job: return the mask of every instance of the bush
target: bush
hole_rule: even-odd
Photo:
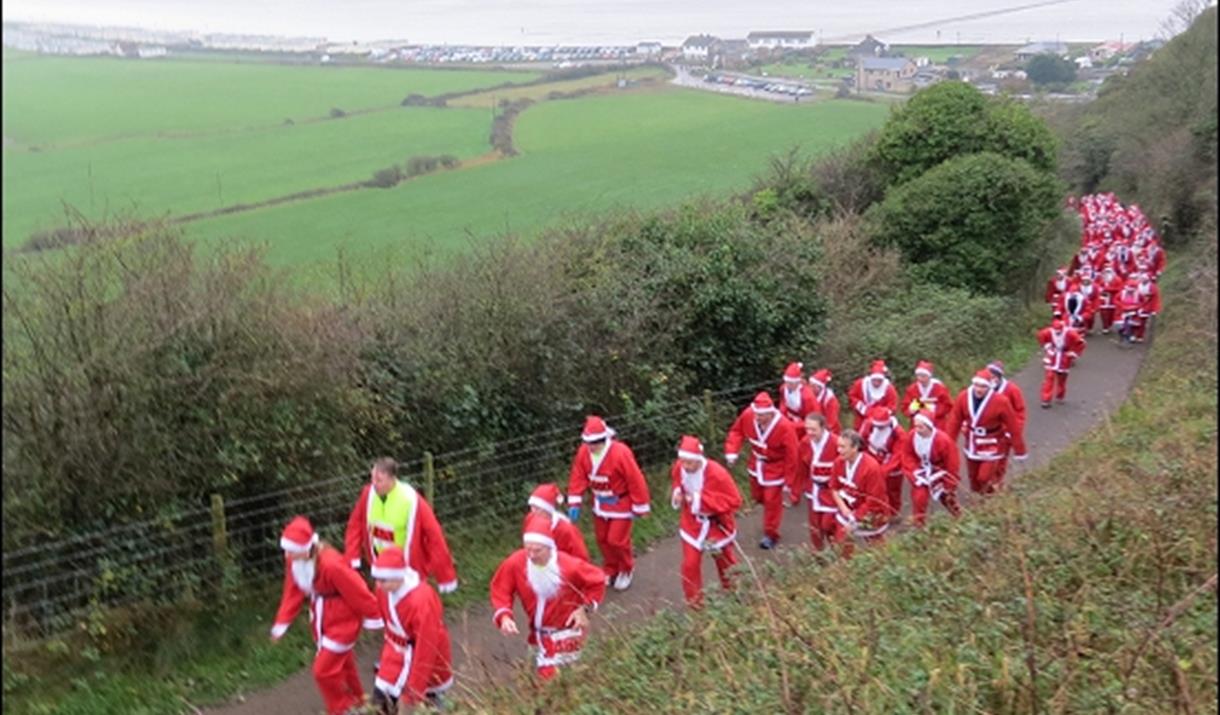
[[[1043,53],[1035,56],[1028,61],[1026,69],[1027,76],[1030,81],[1039,86],[1054,85],[1066,86],[1076,79],[1076,67],[1074,62],[1050,53]]]
[[[437,157],[440,166],[446,169],[450,169],[455,168],[460,165],[460,161],[456,156],[449,154],[444,154]]]
[[[873,158],[888,185],[901,184],[956,156],[980,152],[992,152],[1011,158],[1023,159],[1039,170],[1054,171],[1057,150],[1054,137],[1047,128],[1022,105],[1004,98],[989,99],[964,82],[946,81],[920,91],[904,106],[895,110],[880,132],[874,147]]]
[[[415,177],[435,171],[439,164],[439,160],[435,157],[431,156],[411,156],[406,163],[406,175],[409,177]]]
[[[366,183],[370,186],[380,188],[390,188],[395,186],[403,180],[404,176],[402,169],[396,165],[375,171],[373,178]]]
[[[342,118],[347,116],[347,113],[343,110],[337,107],[330,110],[329,115],[332,118]]]
[[[1020,286],[1038,257],[1031,252],[1046,223],[1058,213],[1060,191],[1057,181],[1026,163],[988,152],[953,158],[920,177],[890,190],[884,201],[867,212],[874,240],[881,245],[899,247],[917,279],[943,286],[961,287],[984,293],[1006,293]]]
[[[401,101],[400,106],[406,107],[415,106],[427,106],[431,104],[431,101],[424,95],[416,93],[409,94]]]

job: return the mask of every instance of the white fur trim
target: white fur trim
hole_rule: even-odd
[[[452,581],[438,584],[437,590],[442,594],[447,594],[455,592],[458,587],[458,582],[456,579]]]
[[[921,413],[917,413],[913,418],[915,422],[921,422],[931,427],[935,428],[934,420]]]
[[[523,543],[528,544],[539,544],[554,549],[555,545],[553,538],[541,534],[530,532],[523,533]]]
[[[271,629],[270,633],[272,637],[277,639],[283,636],[288,629],[290,624],[286,623],[276,623]]]
[[[384,622],[381,618],[374,619],[362,619],[362,627],[367,630],[376,630],[383,629],[385,626]]]
[[[549,503],[544,499],[532,495],[528,500],[528,505],[539,508],[553,515],[555,514],[555,506]]]
[[[361,568],[362,562],[360,558],[350,560],[350,565],[353,570],[357,570]]]
[[[991,387],[992,383],[988,380],[976,376],[972,378],[971,383],[973,385],[978,385],[987,387]]]
[[[406,568],[392,568],[373,566],[371,573],[372,577],[376,580],[397,580],[404,579],[406,575]]]
[[[587,443],[599,442],[607,439],[610,435],[609,429],[604,432],[593,434],[581,434],[582,440]]]
[[[755,414],[763,415],[776,413],[778,410],[774,406],[766,408],[761,408],[751,404],[751,408]]]
[[[631,508],[632,512],[636,514],[646,514],[650,512],[650,506],[647,502],[643,504],[633,504]]]
[[[924,375],[930,377],[932,376],[932,372],[926,369],[922,368],[918,368],[913,372],[917,375]]]
[[[281,549],[286,552],[292,554],[298,554],[307,553],[313,546],[319,542],[319,536],[315,533],[309,542],[304,544],[292,541],[283,536],[280,541]]]
[[[704,455],[698,453],[679,450],[678,455],[679,459],[705,460]]]

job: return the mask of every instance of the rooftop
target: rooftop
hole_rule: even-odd
[[[864,70],[885,71],[898,71],[904,69],[907,65],[912,64],[910,59],[906,58],[887,58],[865,57],[860,59],[860,65]]]
[[[813,31],[758,31],[748,33],[747,39],[762,39],[771,38],[794,39],[810,39],[813,35]]]

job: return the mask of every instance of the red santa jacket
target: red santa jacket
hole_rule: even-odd
[[[868,375],[855,380],[849,391],[848,400],[852,406],[854,415],[854,430],[860,430],[867,414],[875,406],[884,406],[894,412],[898,412],[898,397],[896,389],[890,381],[886,380],[880,390],[874,391],[870,385],[866,385]]]
[[[1141,299],[1140,310],[1144,317],[1151,315],[1158,315],[1161,309],[1161,302],[1159,289],[1156,283],[1152,281],[1141,282],[1137,289]]]
[[[561,552],[555,552],[562,583],[557,593],[548,599],[540,599],[531,586],[527,572],[529,562],[524,549],[519,549],[504,560],[493,575],[490,585],[490,600],[493,610],[493,623],[498,627],[505,616],[511,618],[514,597],[520,600],[530,623],[529,644],[539,645],[539,636],[567,628],[566,624],[572,613],[583,604],[594,611],[604,598],[606,587],[606,575],[601,568]]]
[[[845,502],[865,536],[884,529],[892,510],[888,500],[885,477],[881,467],[875,459],[861,450],[854,461],[849,463],[842,455],[836,458],[832,471],[830,486]],[[846,526],[847,524],[840,512],[836,518]]]
[[[841,431],[840,412],[840,403],[832,388],[828,386],[822,389],[820,394],[816,397],[817,405],[815,411],[823,415],[826,420],[825,428],[838,435]]]
[[[930,378],[927,387],[920,384],[917,379],[906,388],[903,399],[903,411],[908,420],[908,424],[913,424],[914,415],[922,409],[926,408],[933,411],[933,420],[938,429],[942,426],[952,407],[953,398],[946,386],[938,378]]]
[[[1116,308],[1116,300],[1117,294],[1124,288],[1125,280],[1117,274],[1113,278],[1108,281],[1101,279],[1098,283],[1098,308],[1104,310]]]
[[[344,654],[355,645],[361,627],[376,629],[383,627],[377,603],[364,580],[350,565],[340,552],[326,544],[321,544],[315,562],[313,579],[308,589],[302,589],[293,575],[293,560],[285,558],[285,574],[281,599],[272,630],[274,638],[282,636],[299,612],[306,599],[309,598],[311,631],[318,648]]]
[[[560,551],[586,561],[590,561],[590,555],[582,533],[566,516],[554,510],[551,514],[552,537],[556,544],[556,548]],[[524,521],[528,522],[530,516],[527,512]]]
[[[860,433],[863,440],[865,449],[881,466],[883,474],[892,475],[900,473],[901,467],[899,459],[898,448],[907,436],[907,432],[898,422],[897,418],[892,418],[889,432],[885,435],[881,434],[883,428],[878,428],[871,419],[865,421]]]
[[[1116,313],[1116,317],[1120,322],[1125,316],[1129,315],[1137,320],[1144,304],[1144,299],[1140,294],[1138,288],[1130,286],[1125,286],[1117,295],[1115,299]]]
[[[981,400],[975,398],[972,386],[960,390],[947,423],[946,433],[955,441],[958,434],[966,435],[965,452],[968,459],[979,461],[993,461],[1001,459],[1011,450],[1021,459],[1026,455],[1023,427],[1007,397],[990,389]]]
[[[637,463],[632,451],[625,443],[611,438],[599,457],[595,460],[587,443],[582,443],[577,450],[570,471],[568,487],[568,502],[570,506],[581,506],[586,488],[591,492],[594,498],[593,513],[599,517],[615,519],[630,519],[650,512],[650,496],[645,478]]]
[[[1067,327],[1057,332],[1048,326],[1038,332],[1037,339],[1043,350],[1043,363],[1046,369],[1061,372],[1066,372],[1071,369],[1075,361],[1085,349],[1085,341],[1075,329]]]
[[[741,507],[743,500],[735,482],[726,468],[713,460],[707,459],[700,473],[691,474],[684,471],[681,460],[676,460],[671,469],[671,483],[673,491],[673,500],[680,507],[679,532],[682,540],[696,549],[722,549],[736,539],[735,512]]]
[[[443,619],[443,608],[437,592],[425,582],[407,580],[398,591],[390,592],[377,588],[377,601],[385,628],[386,648],[394,650],[403,658],[404,666],[398,683],[387,683],[401,692],[400,698],[411,704],[423,702],[428,689],[444,686],[452,677],[452,660],[450,636]]]
[[[739,415],[728,431],[724,445],[724,455],[730,463],[736,459],[745,441],[749,441],[750,456],[747,466],[748,473],[762,486],[794,486],[797,482],[798,456],[798,442],[795,428],[791,422],[776,413],[764,432],[759,433],[752,406],[747,406]]]
[[[924,487],[932,489],[943,488],[954,489],[958,483],[960,463],[959,452],[956,442],[946,433],[936,428],[929,439],[922,438],[913,430],[899,448],[900,463],[902,472],[912,487]]]
[[[998,386],[994,388],[995,392],[1006,397],[1008,399],[1022,434],[1026,423],[1026,419],[1027,415],[1025,398],[1021,389],[1017,384],[1002,377]]]
[[[421,493],[401,480],[394,489],[406,489],[412,491],[416,506],[406,526],[406,542],[402,547],[407,559],[407,565],[426,578],[430,576],[436,580],[441,591],[447,592],[457,588],[457,575],[452,556],[440,525],[431,507]],[[372,561],[375,555],[372,550],[372,528],[367,519],[370,500],[378,497],[370,484],[366,484],[357,500],[349,518],[346,530],[344,554],[354,568],[360,568],[362,556]]]
[[[835,461],[838,456],[838,434],[824,428],[821,442],[816,442],[807,434],[799,445],[799,493],[803,493],[809,499],[810,507],[814,512],[829,513],[837,513],[837,508],[830,490],[830,481]]]
[[[818,404],[810,386],[804,383],[800,384],[797,390],[789,392],[786,385],[781,383],[777,391],[776,407],[780,410],[782,416],[793,422],[797,430],[798,437],[804,433],[804,419],[808,414],[818,411]]]
[[[1067,290],[1069,281],[1066,276],[1061,278],[1057,275],[1048,280],[1045,295],[1045,302],[1052,306],[1052,310],[1058,310],[1060,296]]]
[[[1157,243],[1149,243],[1144,246],[1139,255],[1146,263],[1151,276],[1154,278],[1158,277],[1163,271],[1165,266],[1165,254],[1163,249]]]
[[[1079,286],[1074,289],[1070,289],[1061,295],[1056,315],[1062,316],[1065,320],[1070,317],[1076,323],[1087,323],[1089,319],[1094,313],[1095,305],[1099,295],[1095,288],[1090,294],[1083,293],[1083,286]]]

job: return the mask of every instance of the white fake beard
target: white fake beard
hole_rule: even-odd
[[[799,384],[795,387],[790,388],[786,387],[784,391],[784,397],[787,407],[791,410],[795,411],[801,409],[801,397]]]
[[[870,433],[869,438],[870,445],[875,451],[880,451],[884,450],[891,434],[892,430],[892,426],[880,427],[875,427]]]
[[[560,572],[557,563],[557,551],[553,548],[551,557],[545,566],[538,566],[527,559],[527,577],[531,588],[540,599],[549,600],[557,593],[562,583]]]
[[[313,583],[316,571],[316,562],[312,559],[306,559],[302,560],[293,560],[291,566],[294,581],[300,590],[308,594],[312,594],[313,590]]]
[[[694,472],[689,472],[684,469],[681,471],[682,485],[684,490],[689,494],[701,491],[703,486],[705,467],[706,463],[698,470]]]

